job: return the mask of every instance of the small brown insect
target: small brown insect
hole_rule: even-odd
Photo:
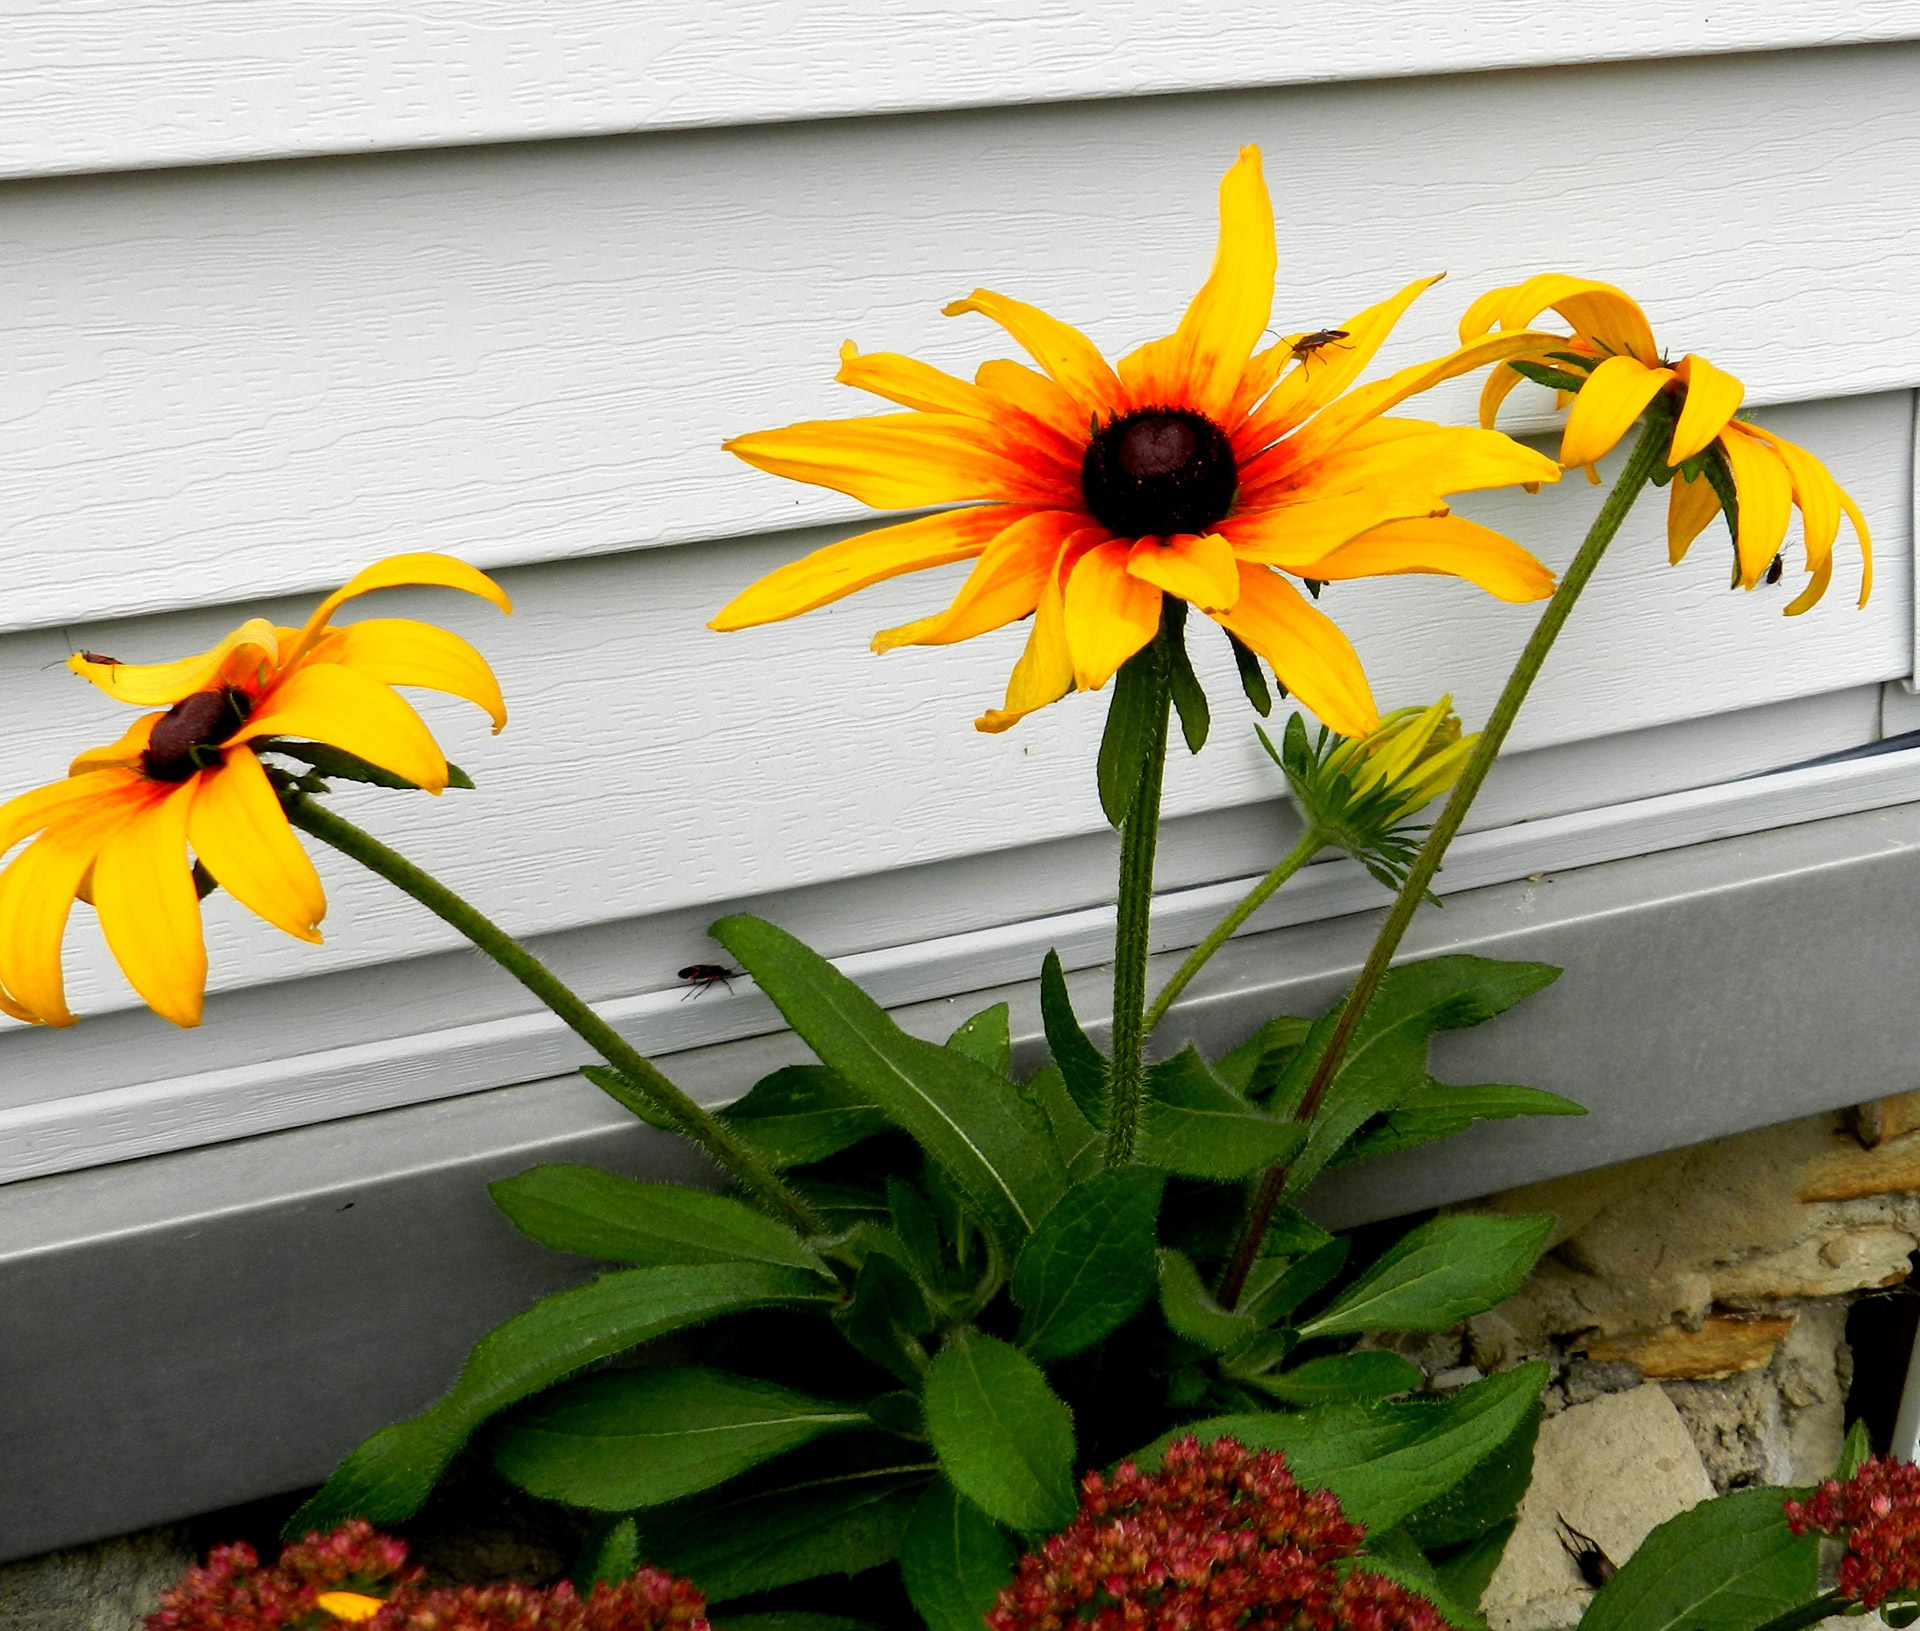
[[[694,964],[678,969],[678,978],[689,983],[691,987],[682,1000],[699,995],[717,985],[724,985],[731,996],[732,990],[731,980],[742,977],[741,971],[718,965],[704,964]]]
[[[1349,331],[1326,329],[1304,335],[1291,346],[1291,356],[1296,360],[1304,362],[1325,347],[1349,338]]]
[[[1561,1545],[1575,1565],[1585,1583],[1596,1590],[1606,1585],[1617,1574],[1617,1566],[1594,1539],[1575,1528],[1563,1516],[1557,1515]]]
[[[1784,553],[1777,553],[1770,564],[1765,575],[1765,581],[1769,584],[1775,584],[1781,581],[1784,571]]]
[[[124,665],[122,660],[100,653],[82,650],[76,654],[84,661],[94,665],[113,669]]]

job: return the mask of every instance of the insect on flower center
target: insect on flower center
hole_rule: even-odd
[[[251,710],[251,699],[230,686],[193,694],[175,705],[156,723],[141,758],[142,771],[148,779],[167,782],[183,782],[198,771],[220,764],[222,756],[218,745],[239,728]]]
[[[1113,421],[1095,434],[1083,458],[1082,485],[1088,511],[1117,535],[1137,537],[1205,533],[1230,512],[1237,489],[1237,469],[1228,439],[1210,419],[1186,409],[1147,409]]]

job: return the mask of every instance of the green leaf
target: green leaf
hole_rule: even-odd
[[[1288,1059],[1305,1040],[1312,1027],[1312,1021],[1292,1016],[1277,1016],[1266,1023],[1246,1041],[1213,1063],[1214,1073],[1239,1093],[1256,1096],[1262,1089],[1261,1067],[1276,1058]]]
[[[1558,968],[1454,954],[1388,970],[1331,1081],[1303,1150],[1290,1166],[1286,1194],[1298,1194],[1367,1121],[1390,1110],[1430,1080],[1427,1068],[1428,1039],[1437,1031],[1471,1027],[1502,1013],[1558,977]],[[1316,1022],[1307,1040],[1288,1065],[1268,1104],[1276,1114],[1289,1114],[1301,1100],[1337,1020],[1337,1008]]]
[[[937,1480],[921,1498],[901,1547],[900,1565],[908,1596],[930,1631],[980,1631],[985,1616],[1012,1575],[1020,1549],[1000,1527],[947,1484]]]
[[[833,1431],[872,1425],[864,1409],[814,1398],[756,1379],[693,1366],[598,1374],[543,1396],[502,1424],[492,1438],[492,1459],[498,1472],[532,1495],[592,1510],[615,1512],[660,1505],[714,1487],[753,1466]]]
[[[1303,1338],[1375,1331],[1438,1331],[1497,1304],[1519,1289],[1556,1226],[1553,1214],[1538,1214],[1513,1219],[1465,1215],[1437,1218],[1405,1235],[1317,1317],[1299,1326]]]
[[[421,791],[418,784],[331,744],[275,738],[255,745],[260,749],[281,754],[307,764],[315,774],[329,780],[342,780],[400,790]],[[462,769],[448,762],[448,788],[473,791],[476,785]]]
[[[1163,681],[1161,641],[1154,639],[1119,669],[1098,755],[1097,782],[1102,808],[1112,826],[1119,828],[1128,818],[1147,761],[1161,730],[1160,713],[1168,706]]]
[[[925,1394],[928,1432],[949,1482],[990,1517],[1022,1532],[1051,1531],[1068,1523],[1076,1509],[1073,1479],[1074,1436],[1070,1414],[1033,1361],[1007,1343],[964,1327],[954,1332],[929,1369]]]
[[[1584,377],[1530,362],[1510,361],[1508,366],[1528,380],[1550,389],[1577,393],[1586,382]]]
[[[1424,1385],[1424,1376],[1418,1367],[1399,1355],[1383,1351],[1362,1351],[1313,1359],[1282,1373],[1249,1379],[1250,1384],[1286,1404],[1300,1407],[1339,1402],[1379,1398],[1415,1390]]]
[[[1190,1043],[1175,1058],[1150,1066],[1138,1154],[1140,1162],[1187,1176],[1226,1181],[1238,1180],[1292,1155],[1306,1138],[1306,1130],[1297,1123],[1265,1114],[1222,1081]]]
[[[1431,1081],[1413,1091],[1376,1123],[1364,1127],[1336,1157],[1332,1166],[1394,1153],[1455,1134],[1480,1121],[1505,1119],[1525,1115],[1585,1115],[1585,1107],[1558,1095],[1527,1087],[1493,1084],[1459,1086]]]
[[[1436,1562],[1435,1573],[1442,1587],[1454,1601],[1477,1608],[1503,1556],[1507,1544],[1516,1526],[1516,1521],[1511,1519],[1494,1527],[1479,1539]]]
[[[1811,1600],[1818,1591],[1818,1535],[1792,1536],[1782,1509],[1783,1500],[1802,1491],[1752,1487],[1700,1503],[1657,1527],[1594,1598],[1582,1619],[1582,1631],[1746,1631]]]
[[[1104,1170],[1068,1190],[1022,1247],[1011,1279],[1011,1295],[1024,1314],[1017,1342],[1039,1361],[1054,1361],[1086,1349],[1123,1324],[1145,1302],[1155,1276],[1155,1225],[1165,1175],[1143,1167],[1127,1166]]]
[[[777,1170],[821,1161],[891,1127],[887,1112],[833,1071],[817,1066],[787,1066],[762,1079],[743,1097],[719,1112],[720,1118],[745,1139]]]
[[[1864,1419],[1857,1419],[1848,1430],[1832,1477],[1843,1482],[1851,1478],[1872,1455],[1871,1439]]]
[[[544,1165],[488,1186],[495,1203],[525,1234],[554,1249],[600,1259],[642,1265],[756,1262],[829,1273],[824,1263],[795,1231],[737,1200],[684,1185],[638,1181],[585,1165]]]
[[[1333,1490],[1351,1520],[1370,1530],[1388,1528],[1443,1496],[1506,1442],[1537,1401],[1550,1373],[1544,1363],[1533,1362],[1464,1388],[1450,1400],[1322,1406],[1302,1413],[1221,1416],[1178,1428],[1146,1447],[1133,1460],[1154,1471],[1168,1443],[1182,1432],[1192,1432],[1203,1443],[1230,1436],[1252,1448],[1281,1450],[1301,1483]]]
[[[1041,982],[1042,1020],[1049,1049],[1071,1096],[1085,1118],[1096,1130],[1105,1128],[1107,1084],[1107,1064],[1104,1057],[1087,1038],[1074,1013],[1058,954],[1051,949],[1043,963]]]
[[[1514,1515],[1532,1477],[1534,1456],[1543,1410],[1537,1405],[1522,1420],[1511,1436],[1468,1476],[1444,1496],[1407,1518],[1405,1528],[1414,1541],[1426,1552],[1471,1542]]]
[[[836,1294],[814,1273],[753,1262],[640,1268],[609,1274],[593,1283],[542,1299],[480,1339],[448,1394],[423,1414],[381,1430],[348,1454],[327,1484],[290,1519],[289,1533],[329,1530],[356,1515],[377,1523],[402,1519],[417,1511],[445,1467],[476,1427],[490,1416],[580,1368],[659,1336],[745,1309],[775,1306],[800,1307],[831,1302]]]
[[[722,1493],[647,1513],[641,1524],[642,1553],[652,1565],[690,1578],[713,1604],[831,1574],[855,1575],[894,1560],[928,1477],[918,1466],[795,1481],[745,1495]]]
[[[1394,1528],[1369,1534],[1358,1565],[1368,1572],[1386,1577],[1429,1601],[1445,1620],[1462,1631],[1487,1631],[1487,1623],[1475,1604],[1459,1602],[1448,1592],[1431,1562],[1402,1528]]]
[[[573,1578],[575,1589],[582,1596],[590,1596],[594,1585],[601,1582],[614,1583],[630,1578],[645,1561],[639,1556],[637,1529],[631,1514],[597,1520],[596,1530],[590,1530]]]
[[[1260,1329],[1245,1311],[1223,1309],[1185,1255],[1172,1248],[1161,1248],[1158,1258],[1158,1280],[1160,1304],[1169,1327],[1177,1334],[1213,1352],[1222,1354],[1242,1343]]]
[[[883,1251],[873,1251],[862,1261],[850,1301],[833,1316],[842,1335],[852,1347],[910,1387],[919,1387],[926,1364],[925,1354],[917,1338],[933,1331],[935,1319],[916,1280],[905,1266]]]
[[[1257,656],[1236,637],[1229,633],[1228,638],[1244,693],[1258,714],[1264,718],[1270,714],[1273,700]]]
[[[972,1058],[1002,1077],[1011,1076],[1012,1052],[1010,1032],[1010,1004],[1001,1002],[968,1019],[948,1039],[947,1046]]]
[[[1278,1259],[1267,1257],[1258,1259],[1239,1303],[1256,1324],[1268,1325],[1289,1315],[1306,1300],[1332,1282],[1344,1266],[1351,1244],[1341,1237],[1316,1248],[1283,1269]]]
[[[1039,1108],[1001,1076],[962,1053],[910,1036],[855,984],[792,936],[756,917],[741,914],[718,921],[710,933],[747,969],[814,1053],[910,1134],[963,1192],[1009,1258],[1065,1190],[1066,1178]]]
[[[1172,702],[1180,720],[1182,733],[1190,752],[1196,754],[1202,749],[1209,734],[1210,714],[1208,700],[1193,668],[1182,637],[1172,641],[1168,679]]]
[[[1057,1066],[1048,1066],[1035,1073],[1026,1084],[1027,1090],[1047,1118],[1058,1154],[1071,1182],[1079,1182],[1103,1169],[1105,1136],[1088,1121],[1067,1089],[1064,1076]]]

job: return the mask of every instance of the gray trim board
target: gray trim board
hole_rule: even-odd
[[[520,1240],[487,1203],[484,1181],[544,1160],[591,1160],[636,1173],[687,1175],[698,1169],[664,1137],[628,1123],[575,1078],[502,1089],[0,1188],[0,1558],[25,1555],[313,1483],[365,1432],[427,1404],[449,1383],[473,1338],[532,1299],[591,1271]],[[1343,1176],[1313,1198],[1328,1222],[1356,1223],[1913,1087],[1920,1042],[1912,943],[1920,920],[1920,807],[1904,805],[1464,892],[1421,920],[1411,950],[1545,958],[1569,969],[1557,985],[1484,1030],[1441,1039],[1435,1068],[1450,1079],[1521,1080],[1589,1104],[1587,1119],[1503,1124]],[[1224,1047],[1272,1012],[1317,1012],[1358,964],[1377,914],[1368,913],[1246,937],[1227,947],[1179,1010],[1174,1032]],[[985,1003],[1012,1000],[1023,1054],[1039,1053],[1031,987],[1024,984],[899,1009],[909,1027],[936,1036]],[[700,1050],[698,1075],[747,1082],[800,1051],[791,1037],[759,1037]],[[1100,1012],[1101,973],[1075,978],[1084,1014]]]

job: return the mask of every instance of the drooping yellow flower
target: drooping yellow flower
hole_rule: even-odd
[[[166,708],[139,717],[118,742],[75,758],[67,777],[0,806],[0,855],[32,836],[33,840],[0,874],[0,1010],[18,1019],[61,1026],[75,1022],[65,1000],[60,948],[74,899],[91,900],[110,949],[132,986],[153,1009],[182,1027],[200,1022],[207,964],[191,853],[218,885],[271,925],[316,944],[326,904],[319,878],[290,825],[259,753],[278,739],[331,745],[436,794],[447,786],[449,766],[423,720],[390,687],[417,686],[462,696],[488,711],[498,732],[507,717],[498,684],[481,654],[456,634],[408,619],[372,619],[334,628],[330,617],[347,600],[384,587],[427,585],[460,589],[511,610],[506,594],[478,570],[446,556],[408,553],[371,566],[323,602],[302,629],[280,628],[252,618],[208,652],[169,664],[138,665],[75,655],[68,665],[119,702]]]
[[[1032,615],[1033,627],[1002,707],[978,722],[997,731],[1074,689],[1098,689],[1158,631],[1163,594],[1187,600],[1272,664],[1283,684],[1341,734],[1365,735],[1378,721],[1367,680],[1349,640],[1288,581],[1324,582],[1404,572],[1457,575],[1510,602],[1550,594],[1550,574],[1514,542],[1448,511],[1451,493],[1557,479],[1553,462],[1494,432],[1381,416],[1412,394],[1489,362],[1526,353],[1539,337],[1499,334],[1349,392],[1410,302],[1437,279],[1421,279],[1334,329],[1287,337],[1256,352],[1270,321],[1276,265],[1273,215],[1256,148],[1246,147],[1221,184],[1219,242],[1211,274],[1174,333],[1110,365],[1081,333],[1031,306],[983,289],[947,308],[948,314],[979,313],[1002,325],[1040,367],[989,360],[971,383],[899,354],[861,354],[848,342],[838,378],[911,410],[864,419],[804,423],[732,439],[727,449],[760,469],[843,492],[879,509],[963,505],[831,545],[758,581],[725,608],[710,626],[728,631],[798,615],[887,578],[971,558],[977,564],[946,611],[876,635],[874,649],[955,643]]]
[[[1716,476],[1734,492],[1738,581],[1752,589],[1782,550],[1793,507],[1801,510],[1810,583],[1784,610],[1794,616],[1813,606],[1827,590],[1842,514],[1852,523],[1864,557],[1860,604],[1864,606],[1872,588],[1871,534],[1856,505],[1815,456],[1778,435],[1735,417],[1745,395],[1741,382],[1696,353],[1670,364],[1659,351],[1643,309],[1615,285],[1559,274],[1541,274],[1522,284],[1491,290],[1470,307],[1459,328],[1463,343],[1472,343],[1500,330],[1526,330],[1549,307],[1560,314],[1574,330],[1518,362],[1551,365],[1577,389],[1563,434],[1560,462],[1564,467],[1591,466],[1613,447],[1663,392],[1678,406],[1666,462],[1672,471],[1668,517],[1670,562],[1677,563],[1723,507]],[[1491,427],[1501,402],[1523,376],[1510,366],[1491,372],[1480,399],[1482,424]],[[1706,460],[1718,457],[1725,464],[1709,470]]]

